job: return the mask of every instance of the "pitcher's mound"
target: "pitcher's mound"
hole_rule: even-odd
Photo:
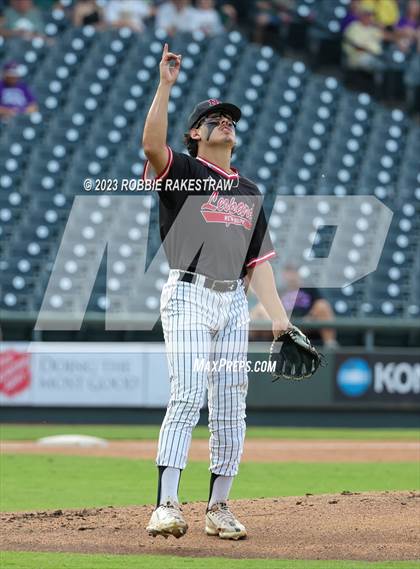
[[[420,560],[420,494],[413,492],[386,492],[382,493],[346,493],[329,495],[231,501],[231,507],[237,517],[246,525],[249,535],[247,540],[235,542],[206,536],[203,530],[205,503],[201,502],[183,505],[184,513],[190,526],[187,535],[178,540],[174,538],[150,537],[144,531],[154,506],[137,506],[122,508],[107,507],[94,509],[0,514],[1,523],[0,540],[2,550],[19,550],[119,554],[166,554],[198,557],[217,556],[244,558],[326,559],[346,559],[375,561],[386,560]]]

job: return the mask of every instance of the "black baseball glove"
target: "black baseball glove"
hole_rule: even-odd
[[[273,340],[270,349],[269,362],[275,364],[269,369],[273,369],[272,374],[274,382],[279,379],[296,380],[301,380],[310,378],[324,362],[324,356],[317,351],[312,345],[307,337],[300,329],[292,325],[279,336]]]

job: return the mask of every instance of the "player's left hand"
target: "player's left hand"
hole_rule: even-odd
[[[287,331],[274,339],[270,348],[269,362],[275,364],[272,374],[274,381],[278,379],[295,380],[309,379],[324,362],[324,356],[317,351],[312,345],[306,335],[296,326],[290,325]]]
[[[283,334],[290,326],[290,323],[288,319],[284,319],[286,320],[273,320],[272,323],[272,327],[273,337],[276,338]]]

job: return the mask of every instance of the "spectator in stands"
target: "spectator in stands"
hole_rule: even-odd
[[[398,3],[394,0],[351,0],[347,14],[341,23],[341,28],[343,32],[352,22],[359,20],[360,12],[364,9],[368,9],[372,11],[374,18],[374,23],[382,29],[390,31],[394,29],[399,20],[400,16]]]
[[[255,10],[255,4],[256,0],[221,0],[218,4],[222,19],[225,28],[239,27],[253,30],[255,26],[253,19],[253,14]]]
[[[14,61],[10,61],[3,66],[3,76],[0,82],[0,116],[2,121],[6,121],[18,114],[36,112],[38,108],[35,98],[27,84],[21,80],[21,76],[18,63]]]
[[[219,12],[215,8],[215,4],[214,0],[197,0],[196,7],[196,29],[199,29],[207,35],[215,35],[222,32],[224,29]]]
[[[395,27],[399,20],[400,16],[399,8],[397,0],[360,0],[360,9],[367,8],[372,10],[374,17],[375,24],[384,29],[392,30]]]
[[[396,43],[401,50],[407,52],[413,47],[417,47],[417,51],[420,51],[420,0],[409,0],[407,7],[406,14],[401,17],[396,27]]]
[[[109,0],[104,9],[105,11],[105,19],[106,23],[113,27],[121,28],[122,27],[127,27],[136,32],[143,32],[145,25],[144,21],[153,15],[154,9],[150,2],[143,0],[136,0],[134,3],[133,0]]]
[[[226,29],[231,29],[237,27],[239,23],[239,16],[238,11],[233,3],[229,2],[227,3],[223,3],[220,7],[220,13],[223,27]]]
[[[62,8],[63,4],[59,1],[61,0],[35,0],[35,5],[43,11],[50,11],[55,8]]]
[[[346,55],[348,68],[357,69],[372,72],[381,66],[379,57],[383,54],[383,48],[382,43],[385,37],[383,30],[375,24],[375,18],[373,9],[367,5],[360,4],[358,7],[358,19],[349,24],[344,32],[343,39],[343,50]]]
[[[102,28],[104,25],[104,17],[103,10],[98,4],[95,0],[78,0],[74,8],[72,18],[74,26],[79,27],[89,25],[93,26],[97,28]]]
[[[163,28],[169,35],[173,35],[177,32],[192,32],[198,29],[197,11],[191,4],[190,0],[171,0],[160,5],[157,10],[156,17],[156,28]]]
[[[290,265],[285,267],[282,272],[282,281],[284,285],[283,289],[278,292],[286,311],[293,322],[293,318],[302,318],[308,321],[308,326],[310,320],[321,321],[329,321],[334,320],[334,313],[330,304],[322,295],[317,288],[311,288],[301,287],[301,280],[298,271],[294,266]],[[326,348],[334,349],[338,346],[335,329],[326,328],[308,334],[312,341],[318,341],[320,338]],[[251,311],[250,316],[252,321],[270,319],[260,302]],[[270,333],[272,338],[271,328],[265,338],[265,331],[254,331],[251,335],[251,339],[266,339],[270,341]]]
[[[341,24],[341,28],[342,32],[353,22],[358,20],[359,15],[358,11],[360,4],[360,0],[351,0],[349,8],[345,17],[342,19]]]
[[[292,13],[296,8],[295,0],[265,0],[256,2],[256,8],[255,21],[256,25],[254,37],[254,41],[261,43],[273,43],[272,38],[278,37],[279,29],[282,25],[286,25],[290,23],[292,19]]]
[[[37,36],[42,36],[44,32],[44,23],[41,11],[34,5],[33,0],[10,0],[9,6],[5,8],[0,24],[0,34],[6,37],[18,36],[24,39],[31,39]]]

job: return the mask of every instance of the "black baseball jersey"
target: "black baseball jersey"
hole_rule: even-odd
[[[143,175],[143,179],[163,180],[162,189],[158,192],[160,200],[159,213],[160,233],[170,268],[200,273],[214,279],[225,280],[237,279],[245,276],[247,269],[274,257],[275,253],[269,234],[262,204],[263,197],[256,184],[239,174],[237,170],[232,168],[234,173],[230,174],[218,166],[200,157],[194,158],[186,154],[174,152],[168,145],[168,161],[163,171],[156,176],[152,172],[150,162],[146,162]]]

